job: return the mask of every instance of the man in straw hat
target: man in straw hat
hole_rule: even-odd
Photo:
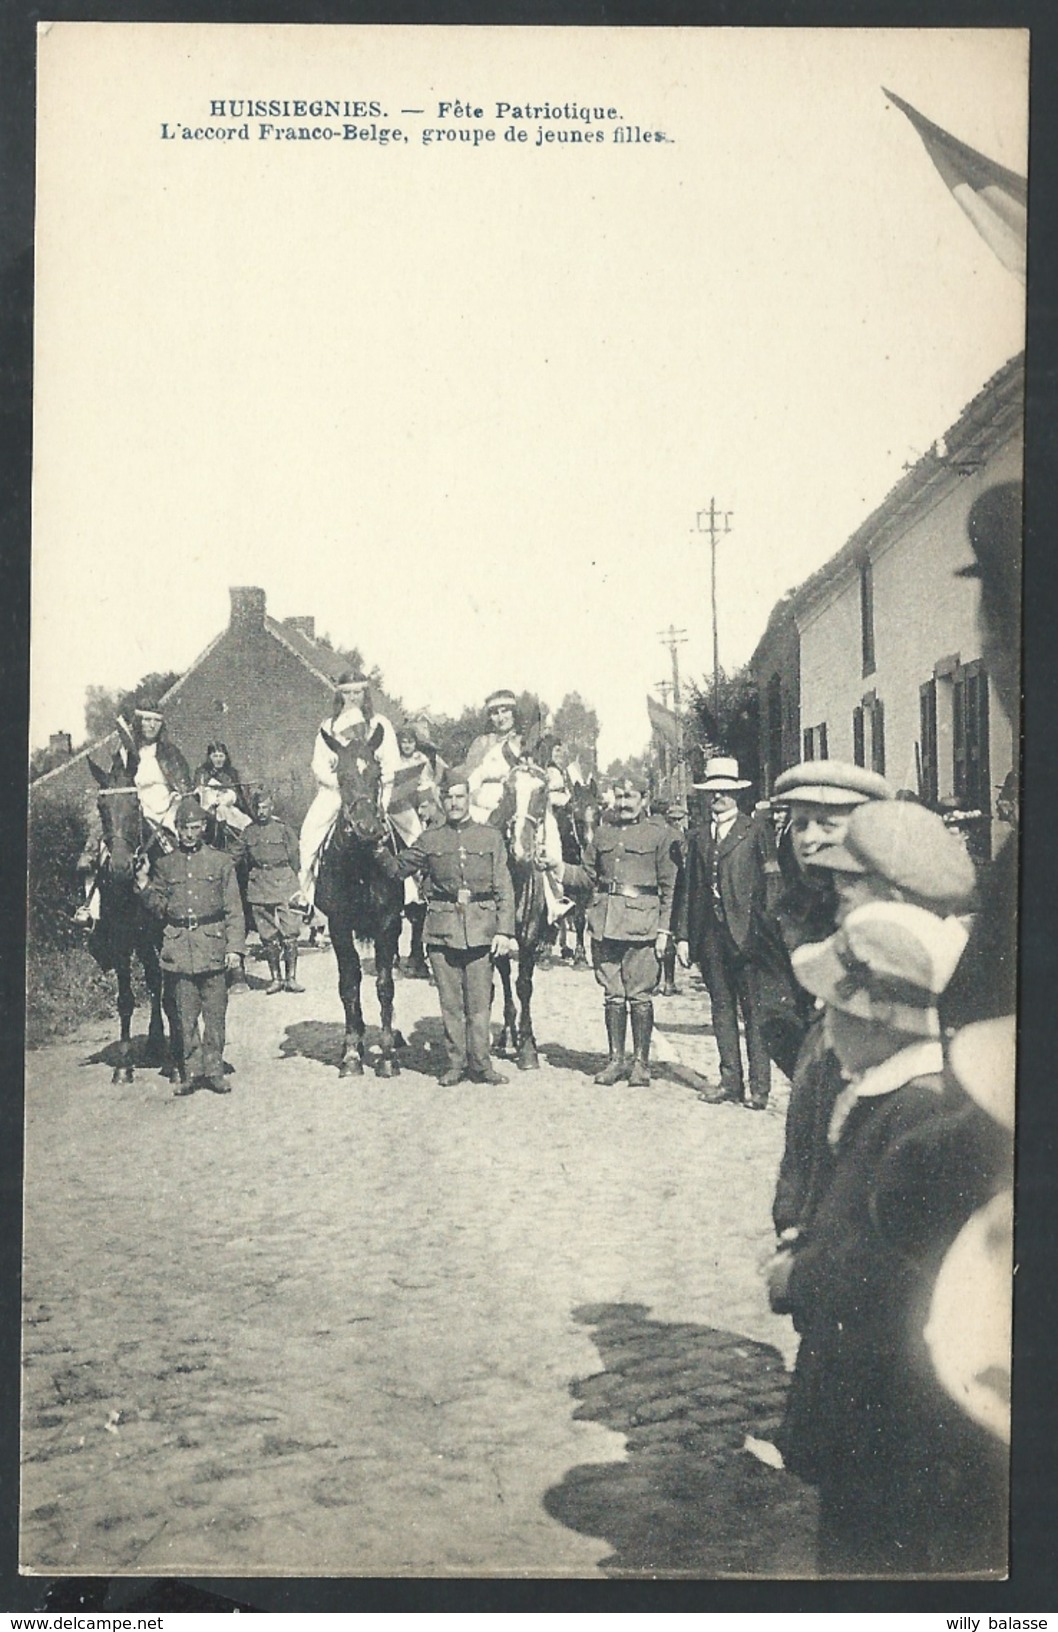
[[[743,1102],[744,1077],[738,1025],[740,1010],[745,1030],[750,1093],[747,1103],[751,1109],[765,1109],[770,1091],[770,1062],[760,1026],[758,995],[759,956],[767,933],[768,889],[778,887],[778,870],[769,822],[758,817],[751,818],[740,811],[736,795],[750,786],[734,758],[719,756],[706,761],[704,780],[693,787],[710,795],[709,821],[689,834],[684,884],[676,927],[679,956],[685,967],[691,959],[699,965],[710,996],[713,1026],[720,1058],[720,1090],[701,1093],[708,1102]]]
[[[231,1091],[225,1080],[223,1059],[227,998],[226,971],[238,972],[244,952],[244,913],[231,856],[203,844],[207,816],[196,799],[189,794],[181,799],[174,812],[178,847],[158,860],[152,877],[145,858],[137,867],[136,885],[149,909],[165,923],[159,963],[172,991],[178,1017],[182,1056],[177,1096],[186,1096],[203,1087],[221,1095]]]
[[[930,1382],[918,1314],[929,1291],[921,1265],[886,1242],[875,1223],[875,1201],[907,1137],[944,1111],[943,1051],[937,1005],[967,942],[962,922],[901,902],[870,902],[852,911],[841,928],[825,942],[800,946],[793,955],[796,977],[824,1006],[824,1028],[847,1081],[832,1111],[828,1136],[834,1151],[834,1168],[809,1230],[773,1260],[768,1276],[772,1299],[792,1314],[802,1338],[779,1445],[787,1466],[820,1489],[818,1567],[824,1575],[942,1573],[963,1563],[951,1556],[952,1528],[944,1517],[947,1425]]]

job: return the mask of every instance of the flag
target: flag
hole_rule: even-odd
[[[905,101],[883,87],[885,96],[905,114],[921,138],[932,161],[957,202],[985,241],[1004,265],[1024,282],[1026,273],[1027,211],[1027,183],[1025,178],[993,161],[952,136],[926,118]]]
[[[651,728],[661,741],[675,747],[679,746],[676,715],[648,694],[647,699],[648,716]]]

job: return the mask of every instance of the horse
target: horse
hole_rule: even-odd
[[[90,950],[104,972],[115,972],[118,988],[117,1005],[121,1028],[118,1059],[111,1081],[134,1081],[130,1020],[136,1006],[131,977],[132,953],[141,961],[151,1006],[146,1058],[149,1065],[163,1065],[179,1058],[178,1035],[175,1013],[165,994],[160,958],[164,925],[147,907],[134,887],[135,866],[141,857],[154,858],[163,845],[157,830],[144,819],[130,769],[117,761],[109,773],[88,758],[89,768],[100,789],[98,803],[103,835],[102,859],[97,876],[101,913],[90,942]],[[167,1051],[163,1016],[168,1022],[169,1046]]]
[[[405,1040],[393,1027],[394,967],[402,924],[404,884],[390,877],[380,866],[375,846],[384,838],[395,839],[381,807],[381,769],[373,753],[383,738],[380,725],[369,737],[356,736],[347,745],[324,731],[324,740],[336,757],[341,806],[335,825],[321,852],[315,903],[326,919],[338,963],[339,989],[345,1016],[345,1031],[339,1076],[363,1075],[365,1051],[365,1026],[361,1001],[362,966],[355,940],[373,941],[377,990],[381,1020],[381,1055],[374,1068],[380,1078],[399,1076],[400,1066],[394,1052]]]
[[[582,861],[586,849],[593,843],[600,812],[600,801],[595,781],[574,784],[569,804],[554,807],[561,843],[563,861],[576,865]],[[561,922],[559,933],[562,944],[562,957],[569,956],[566,938],[567,925],[575,931],[574,949],[572,959],[574,967],[586,967],[585,939],[587,908],[591,892],[583,890],[570,890],[574,905],[572,912]]]
[[[512,769],[493,819],[505,834],[515,897],[515,934],[518,945],[518,974],[514,989],[521,1008],[516,1007],[512,990],[510,956],[495,959],[503,990],[503,1024],[497,1047],[501,1054],[514,1047],[516,1064],[520,1070],[538,1069],[540,1063],[532,1025],[531,1008],[534,969],[540,952],[547,944],[549,926],[543,876],[534,864],[543,844],[543,826],[549,804],[546,771],[524,760]]]

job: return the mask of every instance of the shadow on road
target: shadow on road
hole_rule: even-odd
[[[344,1026],[339,1022],[307,1020],[288,1025],[280,1044],[280,1057],[286,1059],[298,1057],[313,1060],[337,1071],[341,1061],[344,1039]],[[429,1077],[436,1077],[444,1068],[446,1060],[442,1027],[439,1018],[426,1017],[418,1021],[397,1051],[401,1070],[415,1071]],[[379,1027],[368,1025],[365,1032],[366,1066],[370,1071],[373,1059],[380,1053]]]
[[[606,1539],[614,1551],[600,1566],[609,1575],[686,1574],[707,1578],[736,1575],[779,1579],[813,1574],[816,1513],[814,1493],[789,1473],[766,1465],[744,1448],[747,1435],[770,1442],[780,1426],[788,1379],[778,1350],[740,1335],[701,1325],[653,1321],[643,1304],[584,1305],[573,1312],[578,1322],[595,1327],[594,1340],[605,1366],[601,1372],[571,1384],[576,1419],[598,1422],[627,1436],[627,1460],[575,1466],[543,1498],[548,1514],[574,1531]]]
[[[133,1069],[156,1072],[160,1075],[167,1075],[170,1068],[167,1053],[165,1060],[149,1057],[149,1041],[147,1033],[130,1037]],[[104,1065],[114,1068],[123,1063],[120,1040],[116,1039],[78,1062],[81,1067]]]

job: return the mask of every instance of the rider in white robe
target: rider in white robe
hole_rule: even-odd
[[[317,793],[305,817],[300,834],[300,859],[299,892],[291,901],[307,912],[314,903],[320,856],[341,810],[341,796],[337,777],[338,756],[325,740],[324,733],[346,745],[359,732],[372,733],[381,726],[382,740],[374,751],[382,770],[382,807],[387,810],[400,754],[393,725],[386,716],[373,712],[367,679],[350,675],[341,676],[336,688],[335,709],[331,717],[322,721],[315,742],[311,768],[317,783]]]
[[[499,804],[510,774],[524,752],[522,740],[516,728],[514,692],[499,689],[487,696],[486,705],[492,730],[475,738],[468,752],[465,763],[470,793],[470,813],[473,820],[487,823]],[[549,871],[542,875],[549,922],[555,923],[573,904],[560,894]],[[559,830],[549,802],[543,829],[543,852],[546,859],[562,862]]]

